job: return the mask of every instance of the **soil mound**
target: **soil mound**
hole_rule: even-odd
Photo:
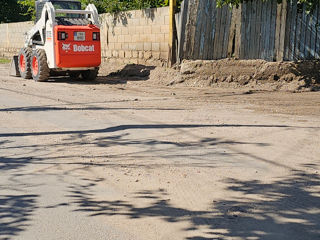
[[[182,83],[189,86],[200,87],[210,86],[221,87],[239,87],[243,86],[252,88],[256,90],[269,90],[292,91],[305,91],[320,90],[320,61],[288,62],[269,62],[262,60],[244,60],[224,59],[222,60],[210,60],[183,61],[180,67],[180,76],[170,83],[172,85]]]

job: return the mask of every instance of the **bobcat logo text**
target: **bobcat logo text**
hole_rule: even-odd
[[[71,49],[70,45],[72,44],[66,44],[62,43],[62,50],[66,51],[67,52],[71,50]]]

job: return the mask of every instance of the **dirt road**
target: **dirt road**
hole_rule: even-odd
[[[320,93],[283,93],[251,92],[240,90],[202,88],[168,87],[158,84],[155,80],[116,82],[103,77],[93,83],[54,79],[49,83],[39,83],[6,76],[8,65],[0,65],[0,239],[206,239],[320,239]]]

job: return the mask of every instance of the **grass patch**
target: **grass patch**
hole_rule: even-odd
[[[0,58],[0,64],[6,64],[12,62],[8,59],[4,58]]]

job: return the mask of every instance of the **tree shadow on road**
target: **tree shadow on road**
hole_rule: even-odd
[[[18,137],[38,137],[55,136],[49,142],[33,144],[23,144],[15,147],[14,143],[7,145],[4,140],[0,146],[0,150],[11,151],[12,155],[0,156],[0,169],[5,170],[18,169],[30,164],[70,164],[82,166],[87,166],[86,159],[97,159],[90,165],[95,166],[118,167],[122,164],[116,161],[119,159],[127,160],[144,159],[144,163],[126,164],[130,167],[155,167],[163,164],[153,160],[166,159],[171,159],[171,164],[175,164],[180,166],[191,164],[198,167],[214,167],[218,165],[242,164],[243,157],[266,164],[270,164],[279,167],[284,167],[290,169],[290,167],[247,152],[236,149],[231,146],[252,145],[258,147],[268,147],[269,144],[261,142],[239,141],[231,140],[226,138],[204,137],[197,136],[195,129],[206,128],[209,132],[211,128],[234,128],[250,128],[254,127],[261,128],[270,128],[288,130],[296,127],[284,125],[257,125],[223,124],[210,125],[200,124],[143,124],[139,125],[122,125],[99,129],[40,132],[0,133],[0,139],[7,137],[12,140]],[[71,153],[70,155],[70,150],[80,148],[78,147],[89,149],[99,153],[88,155],[80,152],[79,154]],[[137,136],[131,131],[145,131],[146,135]],[[166,136],[165,132],[161,130],[174,129],[175,131]],[[188,137],[189,140],[176,140],[175,135],[180,137]],[[113,147],[117,147],[122,148],[120,152],[113,152]],[[23,158],[12,151],[23,151]]]
[[[8,157],[0,156],[0,171],[10,170],[14,169],[18,169],[34,162],[34,161],[33,157]]]
[[[98,136],[92,137],[86,134],[78,134],[68,135],[60,142],[48,144],[48,143],[41,144],[7,145],[0,146],[0,150],[2,150],[14,152],[18,150],[24,149],[21,158],[17,153],[5,156],[0,156],[0,171],[17,170],[29,165],[49,165],[54,164],[54,166],[63,165],[72,165],[81,167],[97,167],[120,168],[123,166],[120,159],[125,160],[144,159],[141,163],[133,162],[134,163],[127,162],[126,166],[130,168],[150,168],[163,167],[167,165],[187,166],[190,165],[200,167],[213,167],[218,164],[216,157],[219,156],[220,161],[234,155],[233,153],[227,153],[221,149],[217,148],[218,146],[226,148],[229,146],[250,145],[258,147],[265,147],[269,145],[265,143],[240,141],[234,141],[218,138],[204,138],[185,141],[162,140],[152,137],[147,137],[135,139],[127,132],[119,134],[114,134],[107,136]],[[85,154],[63,153],[66,149],[70,150],[74,148],[94,149],[100,153],[89,156]],[[108,150],[114,147],[123,148],[124,151],[116,153]],[[156,161],[163,158],[172,160],[168,163]],[[52,151],[53,155],[47,152],[48,147]],[[88,159],[96,159],[88,164]],[[263,159],[257,159],[261,161],[268,161]],[[228,164],[229,161],[220,164]],[[99,152],[100,148],[104,152]],[[125,150],[128,147],[129,151]],[[238,153],[236,155],[243,154]]]
[[[202,239],[264,239],[268,240],[281,239],[320,239],[320,233],[320,178],[318,174],[310,174],[299,171],[294,171],[291,176],[277,179],[271,183],[264,183],[260,180],[250,181],[241,181],[234,179],[227,179],[228,186],[227,191],[240,193],[240,197],[236,199],[214,201],[208,210],[191,210],[172,205],[170,197],[164,189],[139,191],[132,194],[132,200],[96,200],[95,195],[89,189],[95,185],[75,185],[70,188],[69,195],[78,211],[87,213],[89,217],[102,216],[125,216],[130,219],[143,218],[156,218],[170,223],[185,222],[189,227],[185,231],[205,230],[202,235],[198,233],[193,237],[186,238],[191,240]],[[143,207],[136,205],[136,198],[143,198],[149,200]]]
[[[221,224],[221,226],[226,228],[228,232],[227,236],[232,238],[241,237],[245,239],[251,238],[256,239],[320,239],[320,179],[319,174],[315,174],[305,173],[301,171],[293,171],[292,175],[288,177],[279,179],[271,183],[264,183],[260,180],[246,181],[240,181],[236,179],[226,179],[229,186],[227,190],[240,193],[244,198],[240,199],[216,202],[213,205],[215,209],[224,214],[224,217],[229,225]]]
[[[302,239],[316,239],[320,237],[320,174],[312,174],[300,171],[292,171],[291,175],[277,179],[273,179],[267,183],[260,180],[246,181],[229,178],[224,180],[227,187],[226,192],[237,194],[240,198],[232,199],[217,199],[205,209],[192,210],[173,204],[168,193],[162,189],[146,189],[134,193],[127,198],[98,200],[93,189],[97,183],[92,181],[87,184],[72,184],[67,195],[78,212],[86,212],[90,217],[99,216],[124,216],[130,219],[145,218],[156,218],[169,223],[182,222],[187,223],[188,228],[183,230],[190,232],[207,230],[201,235],[196,234],[188,239],[230,239],[234,238],[249,239]],[[45,152],[45,155],[26,159],[17,157],[4,156],[0,157],[0,170],[17,169],[29,164],[50,164],[55,167],[60,164],[78,165],[79,168],[101,166],[119,169],[122,165],[138,168],[154,166],[161,167],[163,162],[152,161],[153,157],[171,159],[165,164],[193,167],[216,167],[216,162],[222,165],[221,161],[230,161],[233,166],[241,155],[278,167],[284,167],[288,170],[293,169],[288,166],[251,154],[234,150],[227,153],[217,150],[216,146],[223,148],[228,146],[253,144],[259,147],[266,147],[266,143],[238,141],[231,141],[227,139],[197,137],[194,133],[188,132],[192,129],[222,127],[234,127],[245,128],[250,127],[282,129],[286,130],[296,127],[284,125],[252,125],[230,124],[213,125],[191,124],[151,124],[147,125],[121,125],[107,128],[83,130],[47,132],[3,133],[0,137],[11,137],[10,141],[5,140],[0,142],[0,149],[9,149],[7,145],[15,137],[57,135],[62,141],[58,143],[18,146],[19,148],[32,149],[31,155],[44,149],[51,148],[55,155]],[[27,225],[30,217],[35,208],[36,195],[24,195],[16,198],[10,195],[0,197],[0,213],[1,226],[0,231],[13,235],[24,229]],[[166,129],[176,129],[175,134],[188,136],[188,141],[173,141],[158,138],[154,135],[140,136],[130,136],[132,130],[164,130]],[[76,156],[65,155],[64,149],[69,149],[74,146],[79,152],[79,147],[99,147],[101,156],[90,155],[86,156],[81,152]],[[142,159],[142,161],[125,163],[117,162],[87,162],[79,160],[87,157],[93,159],[100,157],[105,160],[120,159]],[[138,146],[136,151],[105,155],[112,146],[133,146]],[[137,205],[137,200],[142,198],[148,200],[144,206]],[[10,149],[15,152],[17,146],[12,144]],[[10,220],[9,215],[15,216],[17,220]],[[302,167],[313,166],[313,162]],[[102,134],[91,136],[87,139],[90,134]],[[68,171],[76,171],[72,168]],[[27,202],[22,196],[26,196]]]
[[[33,212],[37,209],[36,205],[36,201],[39,196],[37,195],[24,195],[0,195],[0,235],[1,239],[9,239],[12,237],[18,236],[20,232],[24,231],[27,227],[31,225],[31,219],[30,219],[33,214]]]

